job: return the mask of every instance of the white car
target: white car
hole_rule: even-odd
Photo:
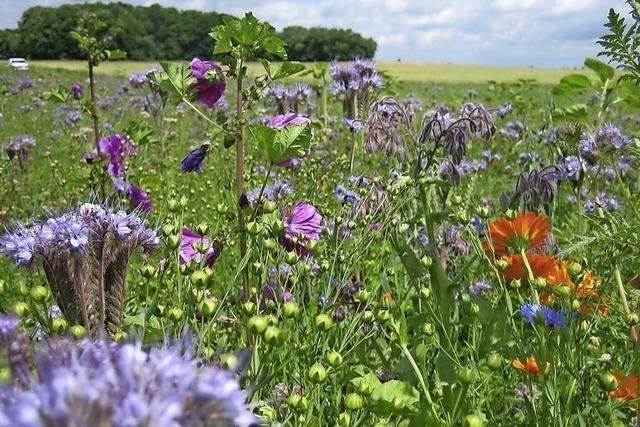
[[[25,58],[9,58],[6,64],[16,70],[23,71],[29,70],[29,66]]]

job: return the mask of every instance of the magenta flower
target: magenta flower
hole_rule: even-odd
[[[285,224],[285,230],[282,239],[283,244],[287,250],[294,250],[302,255],[308,255],[308,251],[305,246],[308,241],[318,241],[320,237],[322,218],[314,206],[299,201],[290,209],[284,209],[281,214],[283,220]],[[305,237],[298,240],[295,245],[291,240],[302,233]]]
[[[143,212],[148,212],[152,211],[153,207],[152,203],[147,193],[140,188],[132,184],[128,185],[127,193],[129,197],[134,208],[140,208]]]
[[[297,115],[294,111],[286,114],[277,115],[273,117],[267,121],[267,126],[276,129],[281,129],[287,126],[291,125],[300,126],[311,123],[310,119],[306,117]],[[284,167],[296,166],[298,164],[300,159],[295,157],[282,161],[276,164],[277,166]]]
[[[192,75],[197,81],[189,88],[189,92],[196,93],[196,100],[211,109],[222,96],[226,88],[224,77],[222,70],[218,65],[211,61],[203,61],[198,58],[194,58],[190,63]]]
[[[132,155],[137,151],[136,147],[131,144],[126,137],[120,134],[116,134],[100,139],[99,144],[100,155],[106,155],[110,157],[110,162],[108,166],[108,172],[111,177],[120,177],[125,174],[124,157]]]
[[[71,91],[74,98],[77,99],[81,96],[83,89],[82,85],[79,83],[75,83],[71,85]]]
[[[206,253],[205,266],[211,267],[215,262],[219,256],[221,251],[217,248],[213,246],[209,246],[209,241],[208,237],[199,234],[183,226],[181,233],[182,236],[179,251],[181,265],[194,261],[198,263],[202,262],[202,254],[194,246],[194,244],[201,244],[209,247]]]

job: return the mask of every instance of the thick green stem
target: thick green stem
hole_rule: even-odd
[[[95,139],[96,153],[99,157],[100,153],[99,144],[100,136],[100,132],[99,121],[96,108],[96,101],[94,79],[93,64],[89,60],[89,84],[90,88],[91,108],[91,114],[93,122],[94,138]]]
[[[619,295],[621,299],[624,311],[626,315],[629,315],[631,312],[626,296],[624,286],[619,268],[617,264],[614,264],[614,276],[616,283]]]

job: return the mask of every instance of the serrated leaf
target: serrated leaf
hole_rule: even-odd
[[[287,53],[285,49],[286,43],[278,37],[273,36],[269,36],[264,39],[262,43],[263,48],[268,52],[279,57],[284,60],[288,59],[287,58]]]
[[[116,49],[112,50],[107,50],[106,53],[107,59],[112,60],[117,60],[126,59],[127,55],[125,51],[119,49]]]
[[[614,68],[603,62],[597,59],[593,58],[587,58],[585,61],[585,66],[590,69],[594,71],[598,76],[603,84],[608,80],[614,79],[615,72]]]
[[[592,82],[588,77],[582,74],[572,74],[562,78],[560,82],[552,88],[553,95],[567,97],[579,94],[584,92],[592,87]]]
[[[288,77],[298,73],[305,70],[306,66],[299,62],[293,62],[285,61],[280,65],[274,73],[270,76],[272,80],[276,80]]]
[[[248,130],[250,135],[263,150],[270,159],[272,163],[276,164],[290,159],[296,157],[303,157],[309,149],[311,138],[311,127],[308,123],[301,125],[289,125],[281,129],[274,129],[264,125],[249,126]]]
[[[568,122],[575,122],[588,123],[589,112],[587,104],[575,104],[567,107],[560,108],[554,109],[553,116],[554,120],[559,123]]]
[[[213,54],[227,53],[231,51],[233,46],[229,29],[227,25],[219,25],[214,27],[212,31],[209,35],[215,40],[215,44]]]

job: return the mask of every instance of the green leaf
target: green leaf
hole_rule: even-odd
[[[106,50],[105,52],[108,60],[119,60],[126,59],[127,55],[125,51],[119,49],[115,49],[113,50]]]
[[[597,59],[593,58],[587,58],[585,61],[585,66],[590,69],[594,71],[598,76],[603,84],[608,80],[610,80],[614,77],[615,73],[614,68],[603,62]]]
[[[565,122],[579,122],[583,123],[588,124],[589,112],[587,104],[575,104],[570,106],[561,108],[556,108],[553,113],[553,117],[555,121],[560,123]]]
[[[284,61],[278,68],[271,76],[272,80],[276,80],[291,76],[305,70],[306,66],[299,62],[294,62]]]
[[[227,53],[231,51],[233,47],[231,39],[231,35],[228,26],[224,25],[219,25],[214,27],[212,31],[209,35],[215,40],[215,44],[213,54]]]
[[[400,414],[409,414],[417,412],[416,404],[420,399],[419,393],[413,386],[406,382],[395,380],[391,380],[376,387],[369,398],[368,407],[371,411],[381,415]]]
[[[279,38],[274,36],[270,36],[265,38],[262,42],[262,47],[268,52],[279,57],[284,60],[288,59],[287,58],[287,53],[285,49],[286,43]]]
[[[584,92],[592,87],[592,82],[588,77],[582,74],[572,74],[564,77],[561,80],[557,85],[552,88],[552,93],[557,96],[567,97],[579,94]]]
[[[48,91],[43,94],[44,98],[48,100],[52,100],[57,102],[64,103],[68,100],[71,95],[70,90],[64,86],[60,86],[56,88],[52,88]]]
[[[274,129],[264,125],[250,126],[248,129],[251,136],[267,155],[272,163],[278,163],[296,157],[300,157],[304,156],[310,147],[311,135],[311,127],[308,123],[303,125],[289,125],[281,129]]]
[[[176,105],[189,96],[188,90],[195,81],[192,75],[189,64],[183,64],[180,66],[176,66],[168,62],[161,62],[160,64],[165,72],[159,73],[153,73],[151,77],[158,85],[170,95],[170,101]]]

